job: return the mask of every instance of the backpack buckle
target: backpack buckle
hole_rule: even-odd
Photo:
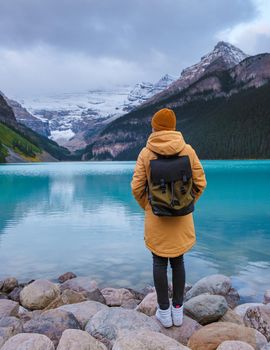
[[[165,181],[166,180],[162,179],[160,181],[160,187],[163,194],[166,193],[166,186]]]

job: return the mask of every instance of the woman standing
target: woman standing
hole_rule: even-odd
[[[183,298],[185,283],[185,271],[183,255],[196,243],[196,238],[192,213],[181,216],[158,216],[153,213],[147,194],[146,187],[150,182],[150,160],[157,159],[157,154],[165,157],[177,154],[180,156],[189,156],[190,164],[192,171],[192,178],[196,191],[192,194],[194,198],[194,203],[196,202],[206,187],[206,180],[204,171],[200,161],[197,156],[195,151],[190,145],[185,143],[184,139],[180,131],[176,131],[176,117],[174,112],[170,109],[164,108],[155,113],[151,122],[152,128],[152,132],[148,139],[146,146],[141,151],[137,160],[131,184],[132,192],[139,205],[145,210],[145,226],[144,239],[146,247],[151,251],[153,259],[153,276],[157,297],[158,305],[156,313],[157,319],[161,322],[164,327],[179,326],[183,323]],[[168,285],[167,272],[168,258],[172,269],[172,281],[173,287],[172,306],[170,303],[168,293]]]

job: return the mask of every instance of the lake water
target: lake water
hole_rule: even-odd
[[[153,285],[152,272],[152,259],[150,251],[145,247],[143,237],[143,212],[133,198],[130,189],[130,183],[135,162],[81,162],[71,163],[13,164],[0,166],[0,279],[11,275],[17,277],[21,281],[43,277],[53,279],[67,271],[72,271],[79,275],[93,277],[102,286],[143,288],[147,284]],[[270,161],[235,161],[202,161],[208,182],[207,189],[197,204],[194,215],[197,238],[197,243],[185,256],[186,276],[187,282],[192,283],[209,274],[222,273],[232,277],[233,284],[239,291],[243,302],[261,300],[265,290],[270,288]],[[168,269],[170,279],[170,266]]]

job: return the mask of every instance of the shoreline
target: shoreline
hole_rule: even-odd
[[[33,280],[21,285],[14,276],[0,281],[0,350],[16,350],[8,345],[26,341],[34,342],[30,350],[60,350],[77,349],[63,344],[76,344],[84,339],[85,344],[80,349],[90,349],[89,344],[95,344],[92,349],[127,350],[137,349],[136,345],[138,341],[154,343],[157,338],[159,344],[164,344],[164,350],[168,344],[172,344],[172,349],[186,349],[199,350],[205,348],[205,344],[197,346],[207,335],[209,339],[219,332],[220,336],[213,350],[219,346],[225,338],[233,342],[242,341],[258,349],[268,350],[270,346],[270,289],[263,292],[265,298],[259,302],[241,303],[238,291],[234,288],[230,277],[220,274],[209,275],[200,279],[192,285],[187,282],[185,286],[183,305],[184,313],[183,324],[179,327],[164,328],[155,316],[157,305],[157,298],[154,286],[147,285],[142,289],[138,290],[122,287],[118,288],[108,287],[101,288],[96,281],[89,277],[77,277],[73,272],[68,272],[58,277],[57,282],[51,280],[41,279]],[[47,347],[37,347],[36,342],[45,342]],[[172,286],[169,284],[169,297],[172,302]],[[156,349],[149,345],[148,349]],[[267,324],[269,328],[261,326]],[[129,347],[122,346],[129,343]]]

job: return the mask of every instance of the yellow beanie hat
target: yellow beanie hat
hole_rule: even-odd
[[[151,124],[153,128],[157,131],[166,130],[175,130],[176,128],[176,117],[174,111],[170,109],[164,108],[155,113],[152,118]]]

